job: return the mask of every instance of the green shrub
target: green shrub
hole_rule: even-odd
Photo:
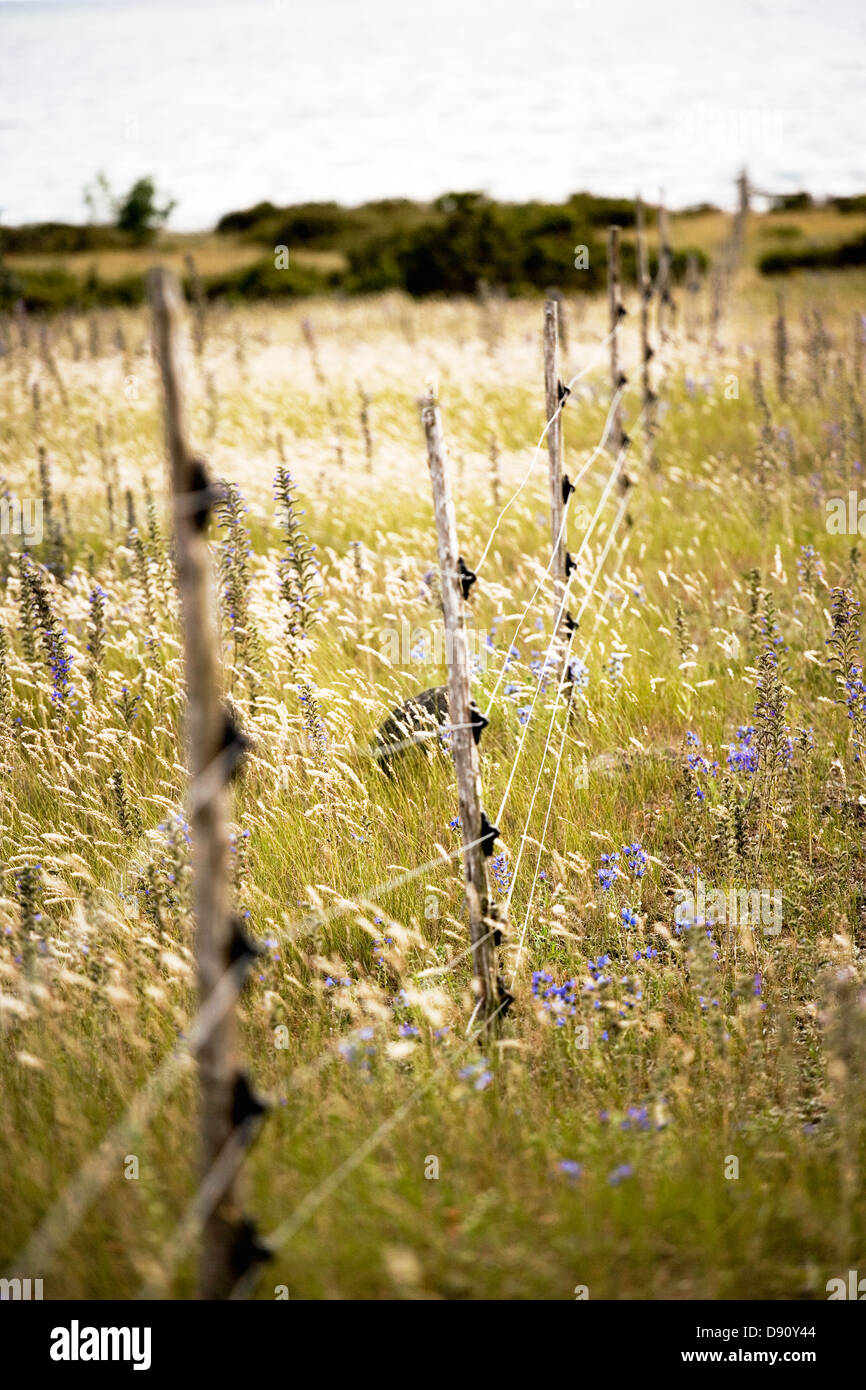
[[[841,196],[830,199],[830,205],[837,211],[844,214],[861,213],[866,213],[866,194],[851,196]]]
[[[218,222],[215,229],[218,234],[234,235],[246,233],[255,229],[258,224],[267,221],[273,221],[281,216],[281,210],[270,201],[262,201],[247,209],[231,212],[223,216]]]
[[[767,253],[758,259],[758,270],[765,275],[786,274],[796,270],[841,269],[866,265],[866,233],[853,240],[828,246],[812,246],[800,249],[781,249]]]
[[[575,217],[591,226],[605,228],[609,225],[617,225],[624,228],[634,227],[636,220],[636,212],[633,200],[613,199],[598,197],[585,192],[572,194],[567,204]],[[647,208],[645,212],[648,225],[655,221],[655,209]]]
[[[276,269],[271,258],[266,258],[251,265],[203,278],[204,295],[211,300],[222,298],[234,300],[306,296],[327,291],[335,286],[335,278],[305,267],[291,267],[287,269]],[[188,296],[192,287],[186,282],[185,287]]]
[[[5,254],[28,255],[56,254],[60,255],[127,247],[130,239],[114,227],[99,225],[78,225],[55,222],[25,224],[19,227],[0,227],[0,246]]]
[[[400,286],[413,296],[475,294],[481,281],[514,295],[542,289],[554,283],[575,290],[596,288],[603,263],[603,252],[591,229],[577,223],[568,206],[539,204],[498,204],[476,192],[445,195],[434,203],[431,214],[416,228],[368,241],[350,252],[346,289],[365,292]],[[589,247],[589,269],[577,271],[574,267],[574,246],[581,243]]]
[[[771,201],[771,211],[801,211],[810,209],[815,205],[812,195],[805,191],[774,197]]]
[[[146,287],[144,275],[133,274],[118,279],[102,280],[94,276],[86,281],[88,307],[134,307],[146,302]]]
[[[288,216],[283,214],[273,230],[273,245],[283,244],[290,247],[299,246],[311,249],[338,249],[347,237],[357,227],[357,210],[341,208],[336,202],[304,205],[291,210]]]
[[[398,287],[414,296],[475,294],[482,281],[513,296],[543,291],[552,285],[573,293],[596,291],[604,285],[606,276],[606,245],[594,224],[578,221],[575,202],[564,205],[495,203],[476,193],[450,194],[433,204],[433,215],[413,231],[371,240],[349,254],[349,270],[344,283],[349,292],[375,292]],[[633,282],[637,276],[634,243],[626,240],[621,247],[622,278]],[[671,269],[675,282],[685,278],[689,250],[675,252]],[[575,246],[587,246],[588,267],[575,269]],[[702,271],[709,265],[705,253],[692,250]],[[608,202],[606,212],[618,211]]]

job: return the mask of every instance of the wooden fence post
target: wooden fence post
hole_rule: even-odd
[[[374,452],[369,410],[371,402],[371,398],[363,386],[359,384],[358,388],[360,397],[360,417],[361,429],[364,442],[367,469],[369,473],[373,473]]]
[[[545,302],[543,328],[545,399],[545,419],[548,423],[547,440],[549,463],[549,480],[553,560],[551,572],[554,585],[552,642],[556,640],[561,622],[560,611],[565,590],[566,570],[566,548],[563,524],[563,441],[558,360],[558,306],[555,299],[547,298]]]
[[[193,454],[188,431],[181,365],[181,296],[175,275],[157,268],[149,275],[155,349],[162,377],[166,434],[173,495],[177,574],[182,616],[187,692],[187,733],[192,784],[189,811],[192,839],[195,946],[200,1007],[205,1008],[239,958],[241,936],[231,914],[229,844],[224,787],[241,743],[223,708],[218,632],[212,599],[214,588],[205,530],[214,495],[203,462]],[[202,1165],[207,1175],[237,1130],[263,1109],[253,1098],[240,1068],[234,992],[196,1049],[201,1092]],[[235,1169],[227,1178],[204,1224],[199,1280],[199,1296],[208,1299],[224,1298],[262,1252],[241,1213]]]
[[[658,212],[659,250],[658,287],[658,335],[660,343],[668,342],[670,335],[667,326],[668,319],[673,320],[675,306],[670,286],[673,255],[669,240],[669,230],[667,210],[660,201]]]
[[[561,291],[555,287],[547,290],[545,297],[554,300],[557,306],[557,316],[558,348],[566,362],[568,358],[568,328],[565,299]]]
[[[480,768],[476,741],[484,725],[480,714],[471,703],[469,657],[465,634],[464,598],[474,577],[461,565],[458,550],[455,512],[450,490],[440,410],[433,396],[426,396],[421,404],[421,417],[425,432],[434,504],[449,677],[449,711],[450,735],[457,781],[474,984],[480,1014],[484,1024],[500,1012],[503,1001],[496,966],[497,954],[491,917],[486,857],[491,852],[495,833],[482,810]]]
[[[618,325],[625,312],[621,301],[620,282],[620,228],[614,224],[608,227],[608,264],[607,268],[609,315],[611,391],[613,406],[613,414],[608,438],[610,451],[616,459],[619,455],[623,444],[623,432],[621,402],[618,398],[625,383],[619,359]]]
[[[747,170],[743,167],[736,181],[737,185],[737,210],[733,219],[732,239],[736,255],[741,257],[744,247],[746,230],[750,205],[750,186]]]
[[[654,354],[650,341],[650,307],[652,292],[646,235],[644,205],[639,197],[636,201],[636,224],[638,287],[640,299],[641,376],[642,388],[642,405],[644,421],[645,460],[648,467],[655,468],[655,439],[654,406],[656,398],[652,388],[650,363]]]

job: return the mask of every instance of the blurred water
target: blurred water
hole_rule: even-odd
[[[279,202],[332,198],[349,202],[390,195],[427,197],[452,189],[481,188],[501,197],[559,197],[581,188],[600,193],[655,196],[661,186],[672,206],[707,200],[731,206],[733,176],[744,161],[758,184],[772,191],[866,192],[865,6],[861,0],[585,0],[226,0],[0,0],[0,220],[81,219],[83,186],[102,168],[118,189],[149,172],[179,201],[172,225],[183,228],[208,227],[225,211],[266,198]]]

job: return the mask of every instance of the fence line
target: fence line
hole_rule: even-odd
[[[577,571],[577,564],[588,542],[591,532],[616,481],[625,449],[621,449],[601,499],[575,559],[575,566],[568,575],[560,609],[560,618],[567,602],[572,580]],[[503,801],[497,816],[497,822],[501,819],[513,782],[516,770],[530,725],[532,717],[541,689],[541,682],[539,681],[513,764]],[[548,658],[552,646],[548,650]],[[622,504],[624,510],[625,499]]]
[[[243,1146],[232,1143],[231,1138],[214,1162],[213,1169],[207,1173],[163,1253],[162,1260],[164,1275],[166,1263],[172,1270],[203,1223],[219,1189],[219,1173],[231,1174],[240,1166],[245,1150]],[[569,641],[561,680],[530,808],[506,903],[506,913],[512,897],[528,828],[549,746],[558,707],[558,700],[567,672],[567,664],[574,635],[572,630]],[[428,968],[416,973],[418,979],[445,976],[484,943],[491,942],[500,930],[498,923],[483,936],[473,940],[468,947],[442,966]],[[512,986],[516,977],[535,886],[567,731],[567,709],[558,759],[540,848],[516,964],[512,976]],[[592,595],[626,507],[623,499],[578,613],[578,623],[584,612]],[[341,1039],[330,1048],[323,1049],[313,1065],[315,1070],[329,1061],[336,1049],[351,1041],[351,1033],[348,1039]],[[609,582],[614,583],[621,566],[629,540],[628,535],[620,548],[617,564]],[[504,1013],[510,1001],[504,998],[488,1017],[492,1019]],[[601,612],[607,601],[606,597],[596,614],[592,631],[596,628]],[[296,1069],[291,1079],[300,1071],[309,1071],[311,1064],[307,1063]],[[590,643],[589,639],[584,643],[583,656],[587,654]],[[464,850],[462,845],[450,857],[455,857]],[[482,1025],[475,1036],[480,1036],[486,1025]],[[149,1296],[146,1290],[140,1297]],[[474,844],[482,844],[480,837]],[[572,686],[568,706],[573,694]]]
[[[166,1276],[172,1272],[195,1236],[204,1219],[208,1204],[212,1197],[214,1186],[208,1173],[202,1182],[167,1246],[163,1248],[161,1259],[162,1284],[166,1282]],[[561,743],[534,877],[516,961],[512,975],[511,988],[515,982],[525,933],[534,893],[542,853],[567,732],[567,707]],[[347,1045],[351,1045],[352,1033],[338,1040],[331,1047],[323,1049],[313,1063],[306,1063],[296,1068],[289,1079],[290,1084],[302,1073],[316,1073],[333,1058],[334,1052]],[[479,943],[475,941],[442,966],[432,967],[416,973],[415,978],[420,979],[445,976],[470,955]],[[584,598],[579,617],[585,610],[625,509],[623,502],[593,577],[593,581]],[[243,1157],[243,1150],[226,1145],[226,1150],[219,1157],[215,1166],[239,1165]],[[627,536],[620,548],[616,566],[609,580],[609,584],[615,583],[631,537]],[[362,1154],[358,1150],[352,1156],[352,1168],[373,1150],[367,1146],[373,1141],[367,1141]],[[506,903],[506,908],[510,903],[519,865],[519,857],[512,876],[512,882]],[[266,1241],[268,1246],[285,1243],[285,1238],[277,1233]],[[545,761],[556,712],[555,706],[542,763],[542,770]],[[608,601],[606,595],[604,601],[597,611],[592,629],[594,633],[602,610]],[[139,1297],[149,1297],[155,1286],[152,1280],[147,1287],[139,1293]],[[497,924],[483,939],[492,940],[500,929]],[[494,1015],[504,1013],[508,1001],[501,1001]],[[587,655],[591,643],[588,638],[583,647],[583,658]],[[389,1130],[397,1120],[396,1114],[387,1122]],[[484,1031],[482,1026],[470,1041],[474,1041]],[[521,842],[521,854],[523,842],[526,838],[525,829]],[[308,1211],[311,1215],[315,1205]]]
[[[573,485],[575,489],[595,460],[605,447],[608,431],[610,427],[616,402],[612,402],[608,414],[600,441],[593,449],[577,475]],[[523,611],[517,626],[512,634],[509,646],[513,644],[526,618],[550,574],[554,562],[555,550],[529,601]],[[507,655],[501,669],[489,701],[485,715],[489,716],[508,665]],[[575,492],[571,491],[564,507],[559,536],[563,536],[567,523],[570,504]],[[617,459],[612,467],[613,473],[618,467],[621,459]],[[590,524],[590,528],[594,523],[596,516]]]
[[[653,287],[650,279],[644,208],[639,196],[636,200],[636,231],[638,268],[638,290],[640,302],[640,346],[642,395],[646,412],[644,442],[644,460],[652,470],[655,464],[654,447],[655,428],[652,408],[655,398],[652,388],[650,363],[654,354],[649,335],[650,305],[653,293]]]
[[[82,1218],[98,1194],[114,1175],[106,1167],[129,1141],[129,1136],[147,1124],[157,1107],[173,1088],[179,1072],[198,1051],[219,1021],[221,1013],[232,1007],[242,987],[247,967],[247,961],[237,961],[220,978],[205,1003],[194,1016],[184,1047],[175,1050],[148,1079],[133,1099],[123,1117],[90,1155],[32,1234],[13,1268],[38,1267],[49,1259]],[[317,914],[302,925],[322,925],[329,920],[372,903],[378,896],[395,889],[464,852],[463,845],[379,885],[355,900],[344,900],[339,906]],[[359,1156],[349,1160],[336,1172],[345,1176],[366,1156],[411,1104],[417,1092],[367,1142]],[[548,420],[524,480],[497,519],[476,571],[485,560],[502,518],[521,492],[533,469],[551,422]],[[209,486],[178,495],[179,514],[188,508],[195,515],[207,501],[212,501],[212,490]],[[278,1243],[289,1237],[321,1202],[315,1200],[300,1220],[296,1220],[301,1207],[273,1234]],[[579,476],[582,477],[603,446],[607,433],[607,425],[602,441],[586,462]],[[569,380],[569,388],[595,365],[595,358]],[[603,497],[606,502],[620,462],[619,456]],[[610,332],[598,345],[595,351],[597,358],[611,340]],[[601,503],[580,548],[582,553],[601,508]],[[303,1208],[326,1184],[321,1184],[305,1201]],[[615,533],[612,529],[605,550],[606,555]],[[518,752],[519,759],[528,726],[528,720]],[[582,612],[594,587],[595,579],[585,598]],[[503,809],[515,774],[512,770]],[[563,408],[561,401],[554,415],[558,416]],[[217,1156],[217,1163],[222,1159],[223,1150]],[[469,1042],[481,1034],[480,1028]],[[566,587],[563,605],[569,592]],[[465,952],[454,963],[465,957]]]

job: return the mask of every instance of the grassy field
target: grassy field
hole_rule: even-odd
[[[266,949],[241,1000],[244,1046],[255,1085],[274,1104],[245,1166],[249,1209],[278,1248],[255,1289],[262,1298],[484,1298],[825,1298],[826,1280],[866,1267],[866,915],[862,746],[866,731],[856,604],[865,584],[859,537],[828,533],[825,499],[859,487],[866,442],[858,329],[866,272],[786,278],[788,352],[781,377],[774,324],[776,288],[747,268],[726,299],[718,345],[709,345],[707,287],[697,296],[695,338],[685,332],[683,293],[675,335],[653,362],[660,402],[656,470],[645,466],[640,423],[628,465],[636,484],[595,586],[589,585],[617,514],[616,491],[578,554],[612,464],[599,452],[571,502],[572,612],[585,608],[575,647],[584,664],[568,714],[543,663],[552,624],[545,452],[500,523],[472,596],[479,706],[496,694],[481,749],[485,807],[500,827],[492,880],[511,913],[500,956],[516,1000],[498,1039],[473,1044],[454,772],[446,746],[408,753],[388,779],[369,756],[373,731],[397,701],[445,678],[429,658],[440,624],[431,498],[417,400],[431,386],[442,401],[463,555],[477,562],[502,506],[525,477],[544,424],[539,301],[415,303],[398,296],[208,311],[203,355],[190,358],[193,433],[214,472],[239,490],[211,531],[220,584],[227,686],[254,749],[233,791],[235,898]],[[163,1085],[110,1147],[86,1209],[30,1251],[47,1297],[192,1296],[197,1230],[187,1214],[196,1186],[195,1073],[176,1051],[195,1011],[178,606],[170,560],[160,402],[145,313],[129,312],[27,325],[11,324],[0,368],[0,469],[8,496],[42,500],[44,537],[21,562],[19,536],[2,540],[0,1070],[5,1119],[0,1134],[0,1264],[6,1266],[158,1066]],[[574,477],[600,438],[608,408],[605,304],[568,300],[566,375],[586,369],[565,409],[565,469]],[[781,906],[780,931],[674,912],[699,879],[712,890],[762,891]],[[284,465],[297,486],[293,523],[315,547],[312,577],[292,565],[273,480]],[[640,413],[636,296],[623,327],[627,425]],[[361,388],[370,396],[371,458],[360,425]]]
[[[108,283],[135,275],[144,275],[151,266],[163,264],[182,276],[186,271],[186,256],[193,255],[197,271],[203,276],[223,274],[253,265],[261,256],[257,248],[234,237],[218,236],[212,233],[195,233],[185,234],[162,232],[151,246],[115,248],[65,253],[12,253],[5,258],[10,269],[42,271],[58,268],[83,278],[92,273]],[[296,263],[326,271],[341,268],[344,259],[338,254],[297,247],[292,253]]]
[[[267,242],[234,231],[181,233],[165,228],[157,232],[152,243],[63,253],[47,251],[7,252],[5,261],[13,269],[39,269],[60,268],[83,277],[93,270],[101,279],[111,280],[145,272],[153,264],[163,264],[183,273],[185,254],[192,253],[202,276],[224,273],[255,262]],[[866,232],[866,213],[842,213],[829,205],[817,205],[812,208],[755,213],[751,220],[748,242],[749,254],[765,250],[774,243],[785,245],[808,243],[825,246]],[[697,213],[673,213],[671,219],[671,241],[675,249],[698,244],[712,257],[730,232],[730,216],[715,210]],[[292,257],[323,270],[340,269],[346,262],[339,249],[311,249],[300,242],[289,246]],[[624,240],[632,239],[632,232],[625,230]]]

